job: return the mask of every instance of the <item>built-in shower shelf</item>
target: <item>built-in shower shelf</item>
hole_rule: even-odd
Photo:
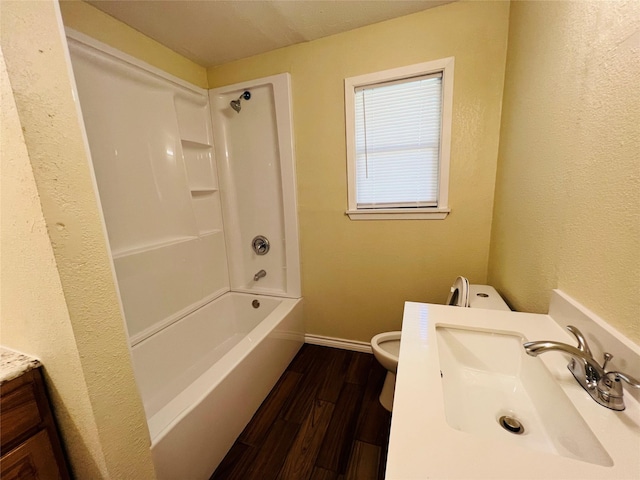
[[[208,149],[213,147],[209,144],[187,139],[182,138],[181,141],[182,145],[187,147],[203,149]]]
[[[194,188],[190,189],[190,191],[193,196],[203,195],[212,194],[218,191],[218,188]]]
[[[199,232],[199,235],[202,236],[206,236],[210,235],[219,234],[223,232],[223,230],[221,229],[211,229],[209,230],[204,230]]]
[[[118,249],[112,251],[112,257],[116,259],[147,252],[181,243],[191,241],[197,239],[197,236],[183,236],[166,240],[161,242],[139,246],[138,247]]]

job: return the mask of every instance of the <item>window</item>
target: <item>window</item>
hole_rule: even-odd
[[[454,59],[450,58],[345,79],[345,98],[348,170],[348,214],[351,219],[444,219],[448,213],[448,182]]]

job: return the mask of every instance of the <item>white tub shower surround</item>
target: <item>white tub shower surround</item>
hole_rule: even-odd
[[[157,474],[160,479],[208,478],[303,343],[304,333],[301,299],[289,74],[283,74],[207,92],[74,31],[67,31],[75,78],[130,341],[135,374],[147,416]],[[258,256],[252,248],[252,239],[261,234],[271,243],[268,254]],[[252,93],[238,114],[229,104],[245,91]],[[262,270],[267,276],[254,276]]]
[[[248,291],[280,296],[300,297],[300,278],[296,215],[296,199],[291,116],[289,105],[277,105],[278,100],[290,99],[289,74],[283,74],[210,90],[209,95],[212,112],[216,153],[225,222],[230,224],[226,230],[229,257],[234,260],[228,264],[231,290],[244,292]],[[246,248],[258,234],[269,238],[271,248],[267,255],[255,255],[251,248]],[[241,100],[241,111],[237,112],[230,108],[230,102],[239,98],[247,90],[251,95],[249,100]],[[263,268],[268,275],[256,282],[253,276]]]

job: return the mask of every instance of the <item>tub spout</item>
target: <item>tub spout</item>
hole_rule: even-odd
[[[254,275],[254,281],[258,281],[259,280],[267,275],[267,272],[263,269],[262,269]]]

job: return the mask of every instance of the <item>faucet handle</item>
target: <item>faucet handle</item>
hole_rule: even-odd
[[[621,379],[623,380],[631,386],[635,388],[640,388],[640,382],[634,378],[622,372],[608,372],[598,381],[597,386],[598,403],[601,403],[602,405],[617,411],[621,411],[625,409],[623,398],[623,391]]]
[[[617,411],[621,411],[625,409],[623,397],[622,379],[634,388],[640,388],[640,382],[632,377],[624,373],[612,371],[607,373],[597,381],[597,396],[596,401],[606,407]]]
[[[620,379],[623,380],[628,383],[631,387],[636,388],[640,388],[640,381],[629,375],[625,373],[621,372],[609,372],[605,375],[610,378],[609,375],[613,375],[614,381],[619,381],[616,379]]]
[[[572,325],[567,325],[566,329],[575,336],[578,342],[578,346],[577,348],[585,353],[590,356],[592,356],[590,349],[586,340],[581,331],[576,327]]]
[[[606,367],[608,363],[613,357],[614,356],[607,352],[605,352],[604,355],[604,361],[602,366],[603,370],[607,371],[606,370]]]

